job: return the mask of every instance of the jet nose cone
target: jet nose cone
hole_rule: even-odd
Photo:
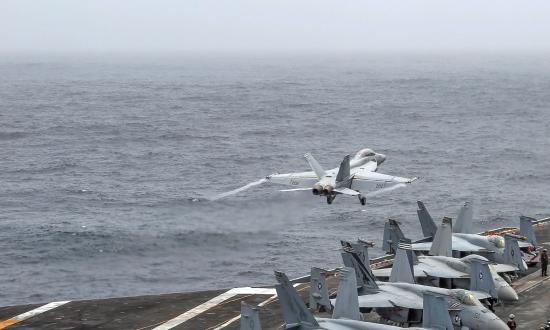
[[[517,301],[519,300],[518,296],[516,292],[512,287],[508,286],[505,286],[498,289],[498,297],[500,300],[507,301]]]
[[[487,329],[490,330],[509,330],[507,324],[500,319],[498,318],[496,318],[489,321]]]

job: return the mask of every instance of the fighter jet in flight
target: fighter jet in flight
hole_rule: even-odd
[[[282,310],[285,324],[284,329],[308,330],[313,329],[340,330],[396,330],[405,328],[388,325],[361,321],[361,315],[359,309],[356,276],[354,269],[345,267],[339,272],[340,280],[337,293],[338,299],[334,307],[332,318],[315,318],[284,273],[280,272],[275,272],[276,277],[279,284],[275,286]],[[408,328],[417,330],[424,329],[453,330],[453,325],[443,297],[432,293],[427,293],[422,297],[425,308],[423,314],[422,328]],[[261,328],[249,326],[246,320],[257,320],[250,314],[250,308],[245,311],[247,316],[245,322],[241,317],[241,329],[248,330],[261,330]]]
[[[273,174],[266,177],[267,182],[275,183],[295,187],[284,191],[311,190],[314,195],[325,196],[328,204],[332,203],[338,194],[353,196],[357,196],[362,205],[366,205],[366,199],[365,194],[375,194],[399,188],[411,183],[418,178],[407,178],[377,173],[378,168],[386,159],[385,155],[377,153],[370,149],[362,149],[351,159],[349,155],[345,156],[339,167],[325,171],[310,153],[304,155],[312,170],[313,171],[281,174]]]
[[[359,290],[359,309],[369,311],[374,308],[378,314],[387,319],[397,322],[419,322],[419,311],[423,309],[423,301],[422,296],[427,292],[432,292],[445,297],[447,307],[453,315],[453,323],[458,326],[465,326],[471,329],[507,329],[507,325],[482,304],[478,299],[486,299],[495,294],[495,286],[488,265],[477,261],[472,261],[470,291],[461,289],[446,289],[416,284],[414,280],[412,250],[399,249],[396,255],[389,282],[381,282],[376,280],[368,262],[364,263],[353,249],[344,249],[342,256],[346,267],[353,267],[356,271]],[[337,295],[336,304],[339,299]]]

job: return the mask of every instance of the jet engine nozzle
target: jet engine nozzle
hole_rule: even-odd
[[[319,184],[315,184],[312,189],[313,196],[314,195],[321,195],[323,192],[323,187]]]
[[[334,188],[334,187],[330,185],[326,185],[323,190],[323,194],[326,195],[331,195]]]

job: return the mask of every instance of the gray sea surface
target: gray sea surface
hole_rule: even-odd
[[[335,55],[210,55],[80,55],[0,56],[0,305],[187,291],[272,284],[274,268],[295,276],[306,274],[311,266],[339,267],[338,240],[362,238],[381,243],[384,220],[391,218],[401,221],[406,234],[413,238],[422,236],[416,218],[416,200],[423,200],[436,220],[445,215],[455,217],[462,202],[471,201],[475,207],[476,230],[518,224],[520,214],[538,217],[550,215],[550,58],[547,54]],[[325,168],[336,167],[344,156],[367,146],[388,156],[381,173],[420,178],[413,186],[371,198],[363,208],[355,198],[338,197],[332,206],[309,192],[279,192],[284,187],[263,185],[213,202],[209,198],[274,173],[308,169],[302,154],[311,151]],[[372,256],[383,254],[377,247]]]

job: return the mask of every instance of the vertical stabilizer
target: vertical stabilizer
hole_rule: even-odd
[[[537,221],[536,220],[530,217],[524,216],[520,216],[520,235],[524,236],[526,237],[528,242],[536,246],[537,242],[535,234],[533,228],[533,221]]]
[[[300,327],[299,329],[313,329],[319,325],[310,311],[307,308],[304,302],[290,282],[285,274],[281,272],[275,271],[276,280],[280,283],[275,286],[282,310],[283,314],[283,318],[287,328]]]
[[[504,235],[505,243],[505,247],[503,251],[502,260],[503,263],[510,264],[516,266],[521,271],[526,271],[528,267],[522,257],[521,251],[518,244],[517,240],[513,237],[508,235]]]
[[[369,264],[370,260],[368,254],[368,249],[366,245],[360,242],[353,242],[345,241],[341,240],[342,249],[343,248],[351,248],[358,256],[363,263],[364,264]]]
[[[394,282],[415,283],[414,272],[414,261],[415,257],[411,247],[411,244],[410,240],[402,240],[396,253],[391,272],[389,280],[390,282]]]
[[[485,292],[489,294],[494,298],[498,298],[498,294],[495,283],[494,279],[490,271],[488,263],[484,262],[474,259],[473,258],[470,264],[471,269],[470,278],[470,291],[481,291]]]
[[[470,202],[465,202],[465,203],[460,210],[456,220],[456,222],[453,228],[453,232],[458,233],[464,233],[469,234],[473,233],[472,229],[473,223],[473,207]]]
[[[259,317],[259,311],[257,307],[253,307],[247,304],[243,301],[241,301],[241,313],[240,326],[240,330],[262,330]]]
[[[333,319],[341,318],[353,320],[361,320],[361,315],[359,310],[357,286],[355,270],[349,267],[345,267],[340,270],[338,274],[340,278],[334,310],[332,317]]]
[[[326,175],[325,171],[323,169],[317,161],[310,153],[306,153],[304,156],[306,159],[308,163],[319,179],[320,179]]]
[[[332,308],[331,303],[329,297],[328,288],[326,284],[325,277],[325,270],[319,268],[313,267],[311,268],[310,281],[309,307],[314,310],[318,310],[322,308],[326,311],[330,311]]]
[[[338,184],[339,183],[344,183],[345,181],[349,181],[350,175],[350,155],[346,155],[342,161],[339,168],[336,178],[335,182]],[[351,182],[350,180],[350,184],[351,186]]]
[[[427,329],[450,330],[454,330],[451,317],[450,317],[448,309],[448,304],[445,297],[436,294],[431,292],[425,292],[423,296],[423,320],[422,327]]]
[[[436,232],[428,255],[437,256],[441,256],[452,257],[452,221],[449,217],[445,217]]]
[[[398,247],[398,244],[400,240],[405,238],[405,236],[401,230],[397,221],[392,219],[388,219],[384,227],[383,242],[382,249],[387,253],[392,254],[396,252]]]
[[[417,201],[418,208],[417,213],[421,226],[424,237],[433,237],[437,231],[437,227],[433,219],[422,201]]]
[[[361,259],[358,255],[352,248],[347,246],[343,248],[344,252],[340,255],[342,255],[343,262],[346,267],[354,268],[356,273],[357,283],[358,287],[377,288],[376,279],[371,270],[370,265],[370,259],[367,263],[363,263]]]

